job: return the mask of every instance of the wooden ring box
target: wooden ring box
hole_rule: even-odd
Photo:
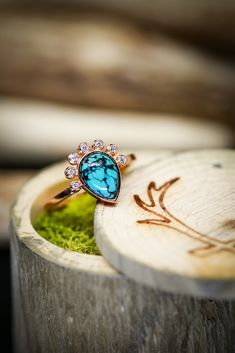
[[[228,353],[234,346],[232,330],[235,324],[235,277],[234,198],[235,152],[227,150],[189,152],[184,154],[156,153],[147,155],[141,154],[139,160],[124,177],[119,203],[114,207],[98,204],[95,214],[95,233],[98,246],[104,256],[86,255],[65,250],[50,243],[40,236],[33,228],[32,221],[47,200],[64,186],[63,177],[63,163],[45,169],[23,187],[12,210],[11,233],[13,299],[14,307],[14,344],[16,353],[57,352],[109,353],[124,352],[177,352],[198,353],[213,352]]]

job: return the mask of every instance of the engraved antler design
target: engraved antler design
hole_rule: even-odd
[[[203,245],[199,247],[193,249],[189,251],[189,254],[200,256],[210,255],[222,251],[227,251],[231,253],[235,254],[235,241],[234,239],[226,241],[219,240],[196,230],[188,225],[186,223],[179,219],[170,212],[165,205],[164,200],[166,194],[170,187],[177,182],[181,178],[177,177],[165,182],[162,186],[157,187],[155,182],[150,182],[147,188],[147,193],[149,201],[150,202],[146,202],[141,199],[139,195],[134,194],[134,199],[137,205],[144,210],[154,215],[154,218],[149,218],[141,220],[137,220],[138,223],[143,224],[150,224],[167,228],[173,230],[186,236],[194,240],[201,242]],[[158,203],[163,213],[156,212],[153,207],[157,206],[153,194],[154,191],[159,192]]]

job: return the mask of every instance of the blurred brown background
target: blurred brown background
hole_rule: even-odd
[[[64,158],[82,141],[91,141],[95,138],[101,138],[108,143],[112,142],[129,151],[141,149],[150,150],[185,150],[199,148],[233,148],[235,131],[235,2],[231,0],[147,0],[105,0],[43,1],[35,5],[34,1],[0,1],[0,210],[1,286],[4,290],[0,299],[6,303],[1,319],[5,330],[6,352],[10,350],[9,317],[8,234],[9,208],[19,188],[37,169]]]

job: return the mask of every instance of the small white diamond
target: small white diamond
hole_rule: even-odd
[[[71,153],[70,155],[69,153],[68,160],[70,163],[70,164],[74,165],[77,164],[79,158],[77,154],[78,153]]]
[[[104,147],[104,142],[102,140],[98,139],[96,139],[95,141],[94,139],[93,146],[94,148],[99,149],[103,149]]]
[[[80,188],[80,183],[77,181],[72,181],[70,185],[70,188],[72,192],[78,192],[79,191],[81,187]]]
[[[88,143],[84,142],[80,144],[78,148],[81,153],[85,153],[89,151],[89,147]]]
[[[111,144],[107,146],[107,151],[111,153],[112,154],[116,154],[118,150],[117,146],[113,144]]]
[[[71,179],[75,176],[75,169],[71,167],[67,167],[64,172],[66,177],[66,178]]]
[[[124,155],[118,155],[116,159],[118,163],[118,164],[122,165],[122,166],[126,164],[127,160],[127,157]]]

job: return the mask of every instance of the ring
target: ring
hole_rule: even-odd
[[[116,145],[110,144],[106,146],[102,140],[97,139],[90,145],[85,142],[79,144],[77,151],[69,154],[67,159],[70,164],[64,171],[66,178],[71,180],[70,186],[52,198],[44,207],[49,207],[62,201],[66,198],[82,190],[87,192],[99,200],[113,204],[116,203],[119,195],[121,184],[121,172],[130,165],[132,161],[136,159],[134,154],[125,155],[121,154],[118,154],[118,149]]]

